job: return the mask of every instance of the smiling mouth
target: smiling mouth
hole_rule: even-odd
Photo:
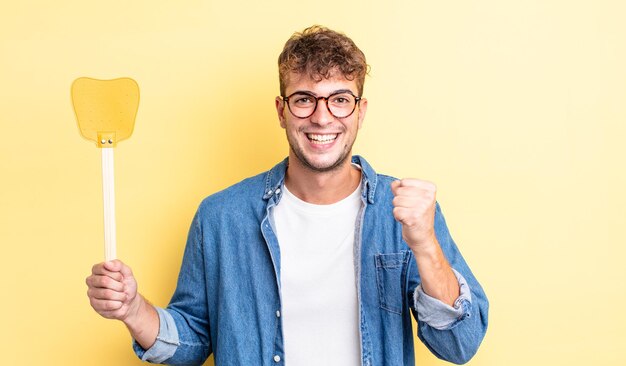
[[[315,144],[329,144],[333,142],[337,137],[339,133],[331,134],[313,134],[307,133],[306,135],[309,140]]]

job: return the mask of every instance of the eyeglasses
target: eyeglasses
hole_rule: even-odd
[[[327,97],[317,97],[312,94],[304,92],[296,92],[286,97],[282,95],[282,100],[287,103],[289,111],[296,117],[302,119],[307,118],[314,114],[320,99],[324,100],[329,111],[335,118],[345,118],[351,115],[354,111],[361,98],[356,96],[351,91],[341,91],[332,94]]]

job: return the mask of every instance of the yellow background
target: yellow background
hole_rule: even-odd
[[[622,1],[565,0],[489,1],[101,1],[4,1],[0,7],[0,240],[2,251],[0,302],[2,363],[8,365],[137,365],[124,325],[100,318],[89,306],[84,280],[93,264],[103,259],[103,243],[100,150],[79,136],[70,100],[70,83],[80,75],[99,78],[134,77],[141,87],[141,100],[134,135],[115,149],[119,256],[135,270],[141,292],[158,305],[166,305],[173,291],[190,220],[202,198],[241,179],[267,169],[287,154],[287,144],[274,112],[274,98],[278,93],[276,58],[288,36],[316,22],[347,33],[364,51],[373,70],[364,87],[370,110],[353,152],[363,154],[379,172],[428,179],[438,183],[438,196],[455,239],[491,299],[490,327],[482,347],[470,365],[626,365],[626,284],[623,266],[626,249],[625,139],[626,135],[626,7]],[[419,344],[416,358],[419,365],[442,365]]]

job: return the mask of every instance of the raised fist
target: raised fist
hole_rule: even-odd
[[[436,187],[433,183],[416,179],[406,178],[392,182],[391,187],[394,198],[392,203],[394,207],[393,212],[394,218],[402,224],[402,233],[404,241],[414,250],[419,250],[430,243],[436,241],[434,229],[435,204],[436,200]]]

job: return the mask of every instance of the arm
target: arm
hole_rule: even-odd
[[[436,189],[432,183],[407,179],[391,183],[394,194],[394,215],[402,224],[403,238],[411,249],[416,259],[417,269],[410,277],[409,289],[414,289],[412,309],[418,324],[418,335],[422,342],[438,357],[456,363],[465,363],[475,354],[486,332],[488,321],[488,302],[485,294],[461,255],[450,235],[439,206],[435,200]]]
[[[467,362],[477,351],[486,333],[488,325],[488,316],[489,304],[485,293],[465,261],[449,233],[445,220],[438,205],[436,209],[435,226],[436,234],[441,247],[450,264],[459,274],[463,283],[460,297],[454,308],[440,303],[439,310],[435,310],[436,299],[431,298],[427,295],[419,294],[419,286],[413,285],[417,288],[415,293],[416,297],[414,314],[418,324],[418,336],[427,347],[438,357],[457,363]],[[441,315],[445,314],[452,315],[454,310],[455,315],[447,317],[450,319],[444,322]],[[437,317],[439,322],[432,322]]]

